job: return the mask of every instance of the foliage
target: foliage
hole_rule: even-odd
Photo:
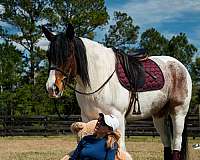
[[[187,38],[186,34],[182,33],[178,34],[180,35],[174,36],[172,37],[168,44],[168,51],[167,55],[174,57],[182,62],[188,69],[192,62],[192,58],[197,51],[197,49],[194,45],[190,44]]]
[[[2,112],[6,112],[9,114],[11,114],[12,110],[16,103],[15,92],[14,92],[17,86],[20,85],[22,69],[23,65],[22,60],[22,53],[19,51],[13,46],[6,42],[7,43],[0,44],[0,54],[1,52],[0,61],[0,109]]]
[[[145,48],[147,51],[149,55],[166,55],[167,52],[168,40],[155,29],[153,28],[149,29],[146,30],[146,31],[142,33],[140,43],[141,47]]]
[[[140,43],[141,47],[145,48],[147,51],[149,55],[164,55],[171,56],[181,61],[189,70],[192,63],[192,59],[193,55],[197,52],[197,48],[194,45],[190,44],[185,33],[181,33],[178,35],[174,36],[169,40],[167,39],[157,31],[153,28],[151,28],[142,33]]]
[[[68,114],[72,113],[79,114],[80,110],[77,103],[74,91],[66,89],[62,98],[55,101],[49,98],[46,92],[45,85],[48,75],[48,66],[46,56],[46,52],[37,45],[41,37],[42,39],[41,25],[46,25],[57,31],[63,31],[69,22],[73,24],[75,28],[76,36],[82,36],[91,38],[94,38],[96,28],[101,28],[108,22],[109,16],[107,12],[104,0],[31,0],[33,1],[25,0],[8,0],[4,1],[0,1],[0,4],[4,6],[5,12],[0,15],[0,20],[15,27],[15,32],[11,32],[4,27],[0,26],[0,38],[4,40],[0,46],[0,110],[2,114],[12,115],[55,114],[57,110],[61,113]],[[169,40],[153,28],[151,28],[142,33],[140,42],[140,46],[146,48],[150,55],[167,55],[172,56],[178,59],[186,65],[190,71],[192,75],[194,85],[193,96],[193,101],[198,104],[200,100],[200,91],[199,86],[200,78],[200,61],[198,58],[193,64],[192,59],[193,55],[197,52],[195,46],[189,43],[187,37],[184,33],[174,36]],[[113,46],[117,48],[122,49],[126,52],[133,50],[138,38],[139,26],[135,25],[133,19],[125,13],[115,11],[114,14],[114,24],[110,26],[108,32],[105,36],[105,46]],[[18,51],[12,44],[22,49]]]
[[[22,72],[22,54],[20,51],[16,50],[16,48],[8,43],[7,41],[6,43],[0,44],[0,54],[1,52],[0,61],[0,82],[1,90],[12,90],[15,84],[15,87],[20,80],[21,78],[20,72]]]
[[[196,82],[200,82],[200,57],[197,57],[195,61],[192,66],[192,73],[194,74],[192,74],[194,82],[195,81]]]
[[[57,23],[57,25],[62,26],[66,26],[69,22],[73,24],[75,29],[75,32],[77,36],[84,36],[88,37],[93,38],[94,34],[94,30],[98,27],[102,26],[102,25],[106,24],[109,17],[105,7],[104,0],[67,0],[69,1],[63,0],[54,0],[53,2],[52,0],[52,5],[53,9],[57,16],[57,18],[55,18],[60,20]]]
[[[12,0],[8,0],[1,3],[4,7],[5,8],[5,12],[1,15],[1,20],[7,23],[12,25],[17,29],[17,33],[11,34],[6,34],[5,37],[9,39],[12,42],[14,42],[23,48],[28,54],[24,54],[24,58],[27,65],[29,69],[26,72],[29,79],[29,82],[33,84],[34,82],[35,73],[35,69],[38,69],[41,62],[44,58],[46,54],[36,45],[40,37],[41,39],[41,33],[40,24],[42,20],[46,19],[47,18],[42,16],[45,14],[42,14],[49,3],[49,1],[43,0],[32,0],[34,1],[22,0],[18,1]]]
[[[135,44],[138,37],[138,34],[139,26],[133,24],[133,19],[125,13],[118,12],[114,12],[114,19],[115,23],[114,25],[110,25],[110,27],[108,31],[108,34],[105,35],[105,45],[108,46],[115,47],[123,50],[127,52],[128,51],[129,51],[133,48],[133,44]]]
[[[7,41],[16,45],[20,48],[22,48],[22,52],[13,49],[9,53],[5,52],[1,52],[5,55],[1,57],[0,66],[6,72],[0,72],[0,81],[1,93],[0,98],[2,111],[6,111],[9,114],[15,115],[50,114],[55,114],[56,109],[55,107],[54,100],[50,100],[45,90],[45,85],[48,75],[46,55],[46,52],[38,47],[38,42],[42,36],[41,29],[41,25],[48,24],[53,29],[57,29],[57,31],[61,31],[70,22],[75,25],[75,29],[78,35],[93,38],[95,29],[107,23],[109,17],[104,4],[104,0],[91,0],[93,1],[85,0],[71,0],[67,1],[63,0],[35,0],[31,1],[27,0],[21,0],[17,1],[13,0],[8,0],[6,1],[1,1],[0,4],[4,6],[5,11],[0,16],[1,21],[5,22],[15,28],[15,32],[11,32],[6,28],[0,27],[0,37]],[[78,105],[73,91],[65,90],[64,97],[56,102],[60,112],[68,114],[72,111],[71,107],[75,107],[75,113],[79,113]],[[0,51],[3,49],[0,45]],[[18,54],[22,57],[17,57]],[[17,65],[19,61],[20,65]]]
[[[191,70],[191,74],[193,81],[193,90],[192,103],[195,104],[199,104],[200,102],[200,57],[198,57],[192,64]]]

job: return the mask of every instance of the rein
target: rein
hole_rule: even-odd
[[[67,83],[64,83],[67,87],[76,92],[83,95],[90,95],[95,93],[102,89],[109,81],[112,77],[114,74],[116,70],[115,69],[112,73],[104,83],[96,90],[92,92],[87,92],[89,93],[79,91],[74,88],[74,87]],[[49,70],[56,70],[62,73],[65,77],[65,78],[69,79],[67,78],[71,75],[70,74],[69,72],[68,74],[63,71],[60,69],[56,67],[50,67]]]

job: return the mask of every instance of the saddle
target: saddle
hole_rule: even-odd
[[[139,88],[143,86],[144,84],[144,78],[145,72],[143,67],[140,61],[146,58],[145,52],[142,50],[137,50],[136,52],[132,52],[132,54],[126,54],[122,51],[120,50],[114,49],[114,51],[116,54],[116,71],[118,76],[119,82],[120,80],[121,85],[130,91],[137,91],[137,88]]]
[[[161,89],[164,85],[164,77],[162,72],[160,68],[155,62],[148,58],[144,49],[140,49],[135,51],[130,54],[126,54],[122,51],[117,49],[113,49],[116,55],[116,71],[120,84],[125,88],[131,93],[131,96],[129,104],[129,108],[131,108],[132,104],[134,104],[133,114],[140,114],[140,106],[138,96],[138,92],[143,92],[148,91],[157,90]],[[136,113],[135,107],[137,101],[138,105],[138,110]]]

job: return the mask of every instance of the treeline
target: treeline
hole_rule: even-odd
[[[61,114],[76,114],[80,112],[73,90],[66,89],[63,97],[58,100],[49,99],[45,89],[45,84],[48,77],[48,63],[46,55],[46,51],[42,48],[42,44],[38,43],[43,36],[41,30],[41,26],[45,25],[56,32],[62,32],[70,21],[75,27],[76,36],[86,37],[94,40],[97,27],[103,29],[108,23],[110,16],[107,11],[104,0],[31,0],[21,0],[17,1],[13,0],[0,1],[3,10],[0,13],[0,21],[6,25],[0,27],[0,39],[1,37],[0,49],[0,114],[17,116],[28,115],[41,115],[56,114],[57,108]],[[101,43],[107,46],[113,46],[122,49],[128,54],[138,46],[147,49],[149,55],[167,55],[172,56],[178,59],[188,68],[193,80],[193,88],[192,107],[196,104],[200,103],[200,58],[193,58],[197,52],[197,48],[192,44],[190,44],[185,33],[179,33],[170,39],[168,39],[154,28],[148,29],[139,36],[140,27],[134,23],[134,19],[123,12],[115,11],[114,14],[113,24],[109,26],[109,29]]]

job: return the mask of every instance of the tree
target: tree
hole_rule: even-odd
[[[151,28],[142,33],[140,42],[140,46],[146,49],[149,55],[165,55],[173,57],[179,60],[180,61],[190,70],[191,67],[190,66],[192,62],[192,58],[195,53],[197,52],[197,48],[192,44],[190,44],[185,33],[181,33],[178,35],[174,36],[169,40],[167,39],[157,31],[153,28]]]
[[[47,18],[42,16],[46,15],[43,13],[48,6],[49,5],[49,1],[41,0],[35,0],[31,1],[27,0],[22,0],[18,1],[12,0],[8,0],[0,3],[5,7],[5,11],[1,16],[1,20],[7,23],[13,25],[16,29],[17,27],[18,33],[12,34],[7,34],[3,36],[7,38],[12,42],[14,42],[19,45],[20,45],[24,48],[24,52],[26,52],[26,54],[24,54],[24,59],[29,69],[27,71],[27,77],[29,77],[29,82],[33,84],[34,84],[35,72],[35,71],[39,69],[39,66],[41,62],[45,57],[45,52],[38,47],[37,43],[42,34],[40,27],[40,23]]]
[[[20,75],[21,77],[17,85],[11,84],[16,87],[13,95],[13,99],[17,98],[16,105],[18,111],[21,111],[15,114],[23,113],[24,114],[38,113],[42,114],[46,112],[53,113],[52,109],[53,105],[51,104],[49,99],[45,91],[45,83],[47,79],[48,67],[45,65],[46,61],[46,52],[38,47],[38,42],[42,36],[41,25],[48,25],[57,31],[62,31],[69,22],[75,25],[75,29],[77,33],[77,36],[81,36],[94,37],[94,30],[98,27],[106,24],[109,17],[104,4],[104,0],[91,0],[93,1],[85,0],[67,0],[18,0],[8,0],[6,1],[1,1],[0,4],[4,6],[5,12],[1,14],[0,20],[3,21],[17,29],[16,33],[12,33],[4,28],[0,27],[0,38],[3,38],[16,45],[22,47],[24,66],[23,65],[24,73]],[[75,97],[69,90],[66,94],[66,99],[73,95],[72,101],[71,99],[65,103],[71,104]],[[5,100],[8,100],[8,97],[4,96]],[[70,94],[68,97],[68,92]]]
[[[125,13],[118,12],[114,12],[114,19],[115,23],[114,25],[110,25],[110,27],[108,31],[108,34],[105,35],[105,45],[108,46],[115,47],[123,50],[126,52],[127,52],[132,49],[134,44],[136,43],[136,39],[138,38],[139,28],[139,26],[133,24],[133,19]]]
[[[166,55],[168,46],[168,40],[156,30],[153,28],[149,29],[146,30],[146,31],[142,33],[141,37],[140,44],[141,47],[146,49],[149,55]]]
[[[0,4],[4,6],[5,12],[1,16],[1,20],[16,27],[19,32],[13,35],[7,34],[5,35],[11,41],[21,45],[25,50],[29,54],[25,54],[25,58],[27,65],[29,68],[27,76],[30,78],[30,82],[34,85],[35,72],[38,71],[42,60],[46,59],[45,52],[38,47],[37,44],[42,35],[40,26],[43,22],[48,23],[54,26],[60,25],[62,27],[66,25],[70,22],[74,24],[78,36],[88,35],[93,36],[92,32],[98,27],[106,23],[109,17],[104,4],[104,0],[70,0],[35,0],[31,1],[27,0],[22,0],[18,1],[12,0],[8,0],[0,3]]]
[[[99,27],[107,23],[109,16],[106,10],[105,4],[104,0],[67,0],[69,1],[63,0],[54,0],[53,2],[52,0],[53,8],[54,12],[57,13],[58,17],[59,20],[57,25],[64,26],[66,26],[69,22],[73,24],[75,29],[75,32],[77,36],[84,36],[88,37],[93,38],[94,34],[94,30],[98,27]]]
[[[193,75],[192,73],[193,80],[197,83],[200,83],[200,57],[197,57],[193,63],[192,66],[192,71]]]
[[[185,33],[180,33],[179,35],[175,36],[172,37],[168,44],[168,51],[167,55],[174,57],[179,60],[189,69],[192,62],[192,58],[197,51],[197,49],[194,45],[189,43],[187,37]]]
[[[193,90],[192,103],[193,105],[198,104],[200,104],[200,57],[197,57],[193,63],[192,62],[191,69],[191,75],[193,82]]]
[[[8,42],[0,44],[0,54],[1,52],[0,61],[0,84],[1,90],[0,92],[4,92],[2,91],[7,90],[9,91],[14,89],[13,88],[17,86],[21,78],[22,68],[22,53],[15,48],[17,47],[12,46]]]
[[[16,48],[7,42],[0,44],[0,54],[1,52],[0,61],[0,109],[3,114],[7,114],[10,115],[14,112],[16,104],[15,91],[16,87],[20,85],[21,78],[21,74],[23,70],[22,67],[23,67],[22,58],[22,54],[20,51],[16,50]]]

